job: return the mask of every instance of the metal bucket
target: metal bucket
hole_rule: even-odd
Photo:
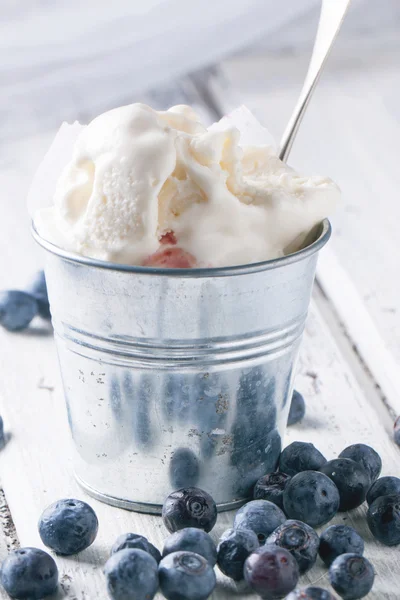
[[[275,469],[286,425],[296,361],[310,299],[318,252],[330,237],[330,223],[324,220],[313,243],[295,254],[253,265],[213,269],[167,270],[106,263],[67,252],[48,243],[34,231],[34,237],[47,251],[46,278],[71,430],[76,454],[75,469],[78,482],[91,495],[107,503],[132,510],[159,514],[165,497],[175,488],[196,485],[213,495],[221,511],[237,507],[251,496],[253,485],[260,476]]]

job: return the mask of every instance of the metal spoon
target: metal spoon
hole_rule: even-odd
[[[323,69],[326,60],[340,29],[350,4],[351,0],[322,0],[321,11],[317,33],[310,64],[300,96],[284,133],[280,144],[279,157],[282,161],[286,162],[299,127],[309,102]]]

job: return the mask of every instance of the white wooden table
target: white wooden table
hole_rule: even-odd
[[[292,163],[307,171],[333,175],[344,190],[344,206],[336,220],[336,233],[328,251],[321,257],[318,279],[304,338],[296,386],[307,398],[307,415],[302,424],[287,431],[286,443],[299,439],[312,442],[331,459],[350,443],[361,442],[371,443],[383,457],[383,474],[400,475],[400,451],[392,441],[393,418],[400,412],[400,345],[398,228],[400,213],[397,182],[400,129],[400,85],[394,53],[383,49],[363,61],[345,61],[339,51],[333,58],[295,146]],[[0,494],[0,559],[11,549],[26,545],[42,547],[36,526],[39,515],[48,504],[64,496],[88,499],[74,481],[69,456],[69,437],[58,365],[51,329],[38,320],[28,332],[14,335],[0,330],[0,410],[12,438],[0,455],[0,473],[4,494]],[[263,52],[235,58],[220,65],[206,88],[200,86],[201,94],[221,111],[245,101],[278,135],[291,109],[306,65],[306,55],[275,57]],[[44,260],[30,237],[24,198],[31,175],[53,132],[38,128],[39,134],[12,142],[0,149],[0,174],[2,218],[0,222],[0,289],[24,285]],[[60,574],[59,592],[53,598],[75,600],[106,598],[102,567],[117,535],[130,531],[145,535],[161,549],[166,533],[160,518],[119,510],[89,499],[100,520],[99,534],[93,546],[74,558],[57,558]],[[375,585],[368,599],[399,599],[399,550],[387,548],[374,541],[367,529],[364,507],[336,517],[335,522],[352,524],[366,540],[366,555],[373,563],[377,573]],[[256,598],[218,574],[219,582],[212,599]],[[301,582],[328,585],[327,572],[319,562]],[[233,514],[221,514],[212,536],[216,539],[232,522]],[[201,102],[192,80],[179,84],[195,102]]]

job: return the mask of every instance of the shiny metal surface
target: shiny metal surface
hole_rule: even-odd
[[[327,58],[338,34],[350,5],[351,0],[322,0],[320,16],[316,38],[310,63],[306,78],[297,103],[286,128],[281,141],[279,153],[279,157],[282,161],[286,162],[296,135],[310,100],[320,77]]]
[[[257,477],[275,468],[286,423],[297,355],[309,304],[318,251],[329,239],[330,225],[325,220],[313,245],[291,256],[255,265],[223,269],[168,271],[120,266],[74,256],[49,245],[34,232],[35,237],[47,250],[46,275],[71,431],[75,449],[75,468],[78,481],[91,494],[101,500],[129,509],[158,513],[166,496],[171,490],[187,485],[198,485],[212,494],[221,510],[233,508],[249,498]]]

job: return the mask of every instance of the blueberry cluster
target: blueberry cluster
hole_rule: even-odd
[[[328,590],[313,585],[301,590],[297,587],[300,576],[310,570],[319,557],[329,569],[329,578],[332,588],[344,600],[354,600],[365,597],[373,587],[375,570],[364,555],[364,541],[354,529],[345,525],[331,525],[319,535],[314,528],[325,524],[339,511],[358,507],[366,498],[368,505],[367,521],[373,535],[386,546],[400,544],[400,479],[393,477],[379,477],[382,465],[379,455],[371,447],[361,444],[350,445],[336,459],[329,461],[310,443],[294,442],[280,454],[279,471],[262,476],[254,487],[254,498],[237,511],[232,528],[223,533],[217,546],[209,534],[217,521],[217,507],[212,497],[205,491],[195,487],[182,488],[173,492],[166,498],[162,513],[163,523],[171,534],[165,541],[162,553],[142,535],[130,533],[118,536],[103,570],[110,600],[152,600],[159,589],[167,600],[207,600],[216,586],[215,566],[236,582],[244,582],[264,600],[334,600],[334,595]],[[52,504],[41,515],[38,526],[42,542],[58,555],[73,555],[86,549],[94,542],[98,529],[97,515],[87,503],[75,499],[63,499]],[[56,591],[58,580],[57,564],[49,554],[41,550],[27,547],[11,552],[1,567],[0,582],[12,598],[34,600],[48,596]]]
[[[373,567],[363,555],[365,543],[355,530],[348,526],[338,525],[329,526],[319,537],[314,528],[329,522],[340,511],[346,511],[360,506],[366,498],[370,506],[367,517],[370,530],[376,538],[387,545],[399,544],[400,512],[399,479],[392,477],[379,478],[382,466],[381,459],[374,449],[364,444],[357,444],[347,447],[336,459],[328,461],[311,443],[294,442],[281,452],[277,472],[268,474],[260,478],[254,487],[254,499],[239,510],[235,518],[234,527],[254,531],[261,545],[259,549],[249,555],[243,564],[243,575],[250,587],[265,599],[284,598],[288,593],[290,600],[332,600],[333,596],[329,591],[316,587],[310,587],[303,590],[295,589],[300,575],[307,572],[316,562],[318,554],[329,569],[329,579],[334,590],[345,600],[353,600],[364,597],[372,588],[374,580]]]
[[[44,272],[40,271],[33,283],[26,291],[12,290],[1,292],[0,297],[0,325],[10,332],[21,331],[27,328],[35,316],[38,315],[45,319],[50,319],[50,310],[45,277]]]
[[[288,597],[292,600],[331,600],[335,597],[330,591],[314,586],[301,590],[296,588],[300,576],[308,571],[316,562],[318,555],[329,569],[329,579],[334,590],[345,600],[353,600],[364,597],[373,587],[374,571],[370,562],[364,556],[364,541],[353,528],[343,525],[331,525],[319,536],[314,528],[329,522],[338,511],[356,508],[366,499],[371,506],[368,511],[368,522],[374,537],[387,544],[400,543],[396,537],[400,524],[400,480],[393,477],[378,478],[382,469],[381,459],[374,449],[364,444],[355,444],[343,450],[338,459],[329,461],[311,444],[296,441],[281,453],[277,472],[266,474],[257,481],[254,490],[254,499],[237,511],[232,528],[223,533],[216,549],[206,531],[210,531],[215,523],[215,505],[209,495],[195,488],[179,490],[168,497],[164,506],[163,515],[165,525],[172,534],[166,542],[160,567],[167,556],[177,555],[175,562],[170,558],[159,571],[160,586],[166,598],[189,600],[207,598],[206,591],[210,581],[197,558],[200,579],[193,579],[193,588],[182,581],[176,571],[182,568],[178,559],[181,552],[195,553],[205,559],[210,567],[214,566],[216,557],[217,565],[224,574],[236,581],[245,580],[250,588],[266,600]],[[196,519],[205,517],[205,521],[193,523],[193,508],[197,514]]]
[[[96,514],[88,504],[79,500],[71,499],[64,499],[56,502],[49,506],[40,517],[38,526],[40,536],[44,544],[57,554],[64,555],[71,555],[82,551],[92,544],[96,537],[98,529],[98,522]],[[55,561],[48,553],[40,549],[29,547],[24,547],[10,553],[1,566],[0,581],[7,593],[13,598],[20,600],[26,599],[33,600],[38,600],[55,592],[58,584],[58,569]]]
[[[223,574],[237,582],[243,581],[264,600],[272,600],[286,597],[291,600],[334,600],[333,594],[328,590],[313,586],[301,590],[296,588],[300,576],[310,570],[319,556],[329,569],[329,579],[334,590],[345,600],[353,600],[364,597],[372,588],[374,580],[373,567],[363,555],[365,543],[355,530],[348,526],[332,525],[319,536],[314,528],[328,522],[342,506],[359,506],[368,494],[373,504],[377,499],[396,496],[395,478],[378,478],[381,468],[380,458],[372,448],[359,444],[346,448],[337,461],[329,461],[311,444],[296,442],[282,452],[278,467],[287,469],[290,474],[280,471],[262,476],[254,488],[254,498],[237,511],[232,528],[223,533],[216,548],[209,534],[216,522],[216,506],[209,494],[197,488],[183,488],[172,493],[167,497],[163,509],[163,522],[171,534],[166,540],[158,570],[154,561],[152,574],[158,573],[158,584],[166,600],[206,600],[217,583],[213,568],[216,563]],[[121,552],[120,561],[113,555],[105,569],[111,600],[124,600],[127,590],[135,589],[138,598],[151,598],[155,585],[147,583],[142,595],[138,593],[138,573],[132,562],[128,565],[128,555]]]
[[[139,600],[152,600],[159,587],[167,600],[205,600],[209,597],[216,585],[216,576],[214,570],[218,555],[216,545],[208,533],[215,525],[217,514],[215,502],[209,494],[198,488],[193,487],[177,490],[168,496],[163,506],[163,520],[166,527],[171,534],[165,541],[162,555],[146,538],[132,533],[120,536],[112,548],[110,559],[106,563],[104,571],[109,595],[112,600],[125,600],[130,597]],[[244,532],[254,538],[248,548],[246,556],[258,546],[258,540],[252,532]]]

